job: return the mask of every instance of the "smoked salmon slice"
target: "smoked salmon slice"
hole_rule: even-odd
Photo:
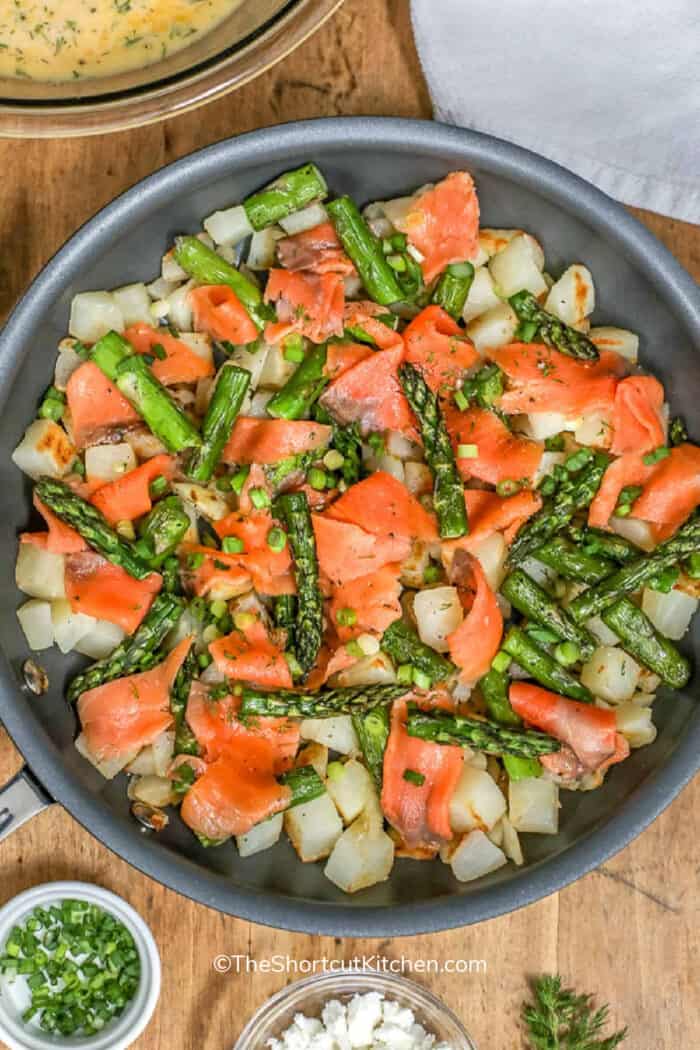
[[[47,507],[43,503],[34,492],[33,501],[35,507],[43,517],[48,527],[48,532],[34,533],[23,533],[20,537],[20,542],[29,542],[52,553],[59,554],[77,553],[88,549],[88,545],[76,530],[65,523]]]
[[[222,458],[224,462],[240,464],[273,464],[285,459],[321,449],[329,443],[332,433],[332,427],[312,421],[238,417],[224,450]]]
[[[653,472],[644,484],[642,493],[632,507],[632,515],[654,525],[657,540],[667,539],[684,523],[700,502],[700,448],[690,443],[684,443],[671,450],[668,456],[658,461],[652,468]]]
[[[281,266],[290,271],[306,271],[316,274],[334,273],[349,277],[356,272],[354,265],[343,249],[334,227],[331,222],[325,222],[297,234],[280,239],[277,243],[277,255]]]
[[[67,555],[65,567],[65,591],[72,610],[116,624],[129,634],[134,632],[149,609],[152,602],[162,585],[162,577],[157,573],[152,573],[143,580],[136,580],[120,567],[111,563],[95,552],[89,550]]]
[[[664,388],[653,376],[629,376],[619,383],[616,390],[612,420],[613,436],[611,450],[614,455],[636,452],[641,454],[649,452],[665,443],[666,434],[662,412],[664,401]]]
[[[268,534],[274,526],[274,520],[271,514],[264,510],[253,510],[247,515],[234,512],[213,525],[220,538],[235,536],[243,542],[243,550],[240,554],[231,556],[238,559],[238,565],[250,575],[254,587],[259,593],[272,596],[296,593],[291,553],[287,544],[281,551],[272,550],[267,543]]]
[[[241,562],[240,555],[230,554],[201,545],[191,544],[182,544],[178,551],[182,556],[181,567],[184,571],[187,589],[199,597],[205,597],[218,591],[224,590],[228,599],[245,593],[252,588],[252,579],[249,571]]]
[[[400,565],[389,564],[368,575],[349,581],[334,590],[329,606],[329,615],[340,642],[344,643],[370,631],[380,636],[402,613],[399,597],[401,590],[399,579]],[[353,623],[347,623],[349,613],[354,614]]]
[[[76,448],[82,449],[140,423],[140,418],[136,411],[104,374],[97,365],[90,361],[86,361],[76,369],[70,377],[66,386],[66,395],[70,428]]]
[[[447,428],[452,440],[460,473],[465,480],[472,478],[494,485],[510,480],[531,482],[539,466],[544,449],[541,443],[511,432],[508,427],[494,412],[477,407],[471,407],[462,413],[451,406],[446,406],[445,417]],[[475,446],[469,450],[477,454],[469,457],[459,457],[458,450],[460,445]]]
[[[593,527],[607,528],[610,519],[614,514],[622,490],[628,486],[640,486],[654,474],[654,466],[644,464],[642,455],[630,452],[612,461],[606,470],[599,488],[589,507],[588,523]]]
[[[391,429],[401,431],[410,436],[416,436],[413,415],[399,383],[398,369],[404,358],[403,340],[400,345],[392,349],[378,351],[347,370],[330,384],[320,399],[323,406],[340,423],[358,422],[363,434]]]
[[[192,639],[186,638],[176,646],[162,663],[145,672],[116,679],[81,694],[76,706],[89,752],[100,762],[112,762],[124,757],[125,763],[133,755],[150,744],[173,723],[170,707],[170,691],[178,671],[188,653]]]
[[[297,333],[316,343],[322,343],[334,336],[342,337],[345,296],[343,278],[338,273],[324,273],[294,272],[282,269],[274,269],[269,272],[264,301],[274,303],[278,320],[266,326],[265,337],[268,342],[277,343],[291,333]]]
[[[195,330],[205,332],[218,341],[227,341],[235,345],[244,345],[256,341],[260,333],[239,299],[228,285],[208,285],[192,289],[189,293],[188,298],[193,311]]]
[[[406,537],[384,537],[376,536],[355,524],[336,520],[320,514],[313,514],[312,518],[318,559],[321,573],[332,586],[338,586],[376,571],[391,562],[402,562],[409,556],[412,544]]]
[[[503,633],[503,617],[496,596],[489,586],[479,560],[464,552],[457,550],[451,564],[450,577],[457,585],[466,611],[463,622],[447,639],[451,659],[460,668],[460,681],[470,684],[475,682],[487,672],[499,648]]]
[[[381,804],[385,817],[409,847],[426,846],[436,848],[453,838],[449,817],[449,805],[461,775],[464,762],[462,748],[429,742],[411,736],[406,732],[407,704],[405,700],[394,701],[391,716],[391,729],[384,756]],[[404,778],[405,771],[412,771],[425,779],[419,785]]]
[[[579,361],[541,344],[531,343],[514,343],[488,351],[488,356],[505,372],[510,386],[499,400],[499,407],[505,414],[551,412],[561,413],[568,419],[575,419],[587,413],[606,412],[612,417],[618,379],[625,361],[617,354],[609,351],[601,353],[598,362]]]
[[[193,383],[202,378],[212,376],[215,370],[213,360],[207,360],[195,352],[186,342],[173,336],[162,329],[157,329],[144,323],[138,323],[126,329],[124,336],[139,354],[150,354],[155,358],[150,367],[152,372],[161,383],[167,386],[180,383]]]
[[[453,172],[432,188],[419,195],[414,201],[406,217],[397,227],[423,256],[422,268],[425,281],[428,285],[451,263],[461,262],[475,258],[478,252],[479,214],[479,205],[473,179],[467,172]]]
[[[365,479],[353,485],[328,508],[325,515],[335,520],[358,525],[375,536],[434,542],[438,540],[438,531],[435,517],[427,511],[401,481],[384,471],[378,470]]]
[[[175,466],[174,457],[162,453],[148,460],[139,466],[113,481],[99,487],[90,497],[92,503],[100,510],[110,523],[114,525],[122,521],[132,521],[149,512],[152,508],[150,486],[159,476],[171,480],[174,474]]]
[[[403,336],[392,327],[377,318],[391,316],[387,308],[368,300],[347,302],[345,306],[344,317],[345,327],[349,329],[359,329],[374,342],[377,348],[384,350],[392,349],[403,346]]]
[[[272,689],[281,688],[291,689],[293,685],[291,674],[283,651],[271,641],[262,622],[257,617],[251,624],[211,643],[209,647],[209,651],[218,669],[228,678],[235,681],[243,681],[259,687]]]
[[[525,521],[540,509],[542,501],[538,494],[530,490],[523,490],[511,496],[501,497],[497,493],[478,489],[467,489],[464,494],[468,512],[469,532],[465,536],[455,540],[443,541],[442,546],[443,563],[449,566],[456,550],[461,549],[474,553],[484,541],[495,532],[502,532],[508,544]]]
[[[327,377],[332,380],[337,378],[358,363],[373,355],[372,348],[364,344],[348,342],[350,343],[332,343],[328,345],[324,372]]]
[[[629,750],[626,740],[617,732],[615,711],[568,699],[530,683],[517,682],[510,685],[509,696],[512,707],[525,722],[556,738],[573,751],[586,772],[601,771],[627,757]]]
[[[435,393],[448,394],[469,369],[481,359],[475,347],[466,339],[463,331],[447,312],[434,304],[425,308],[409,325],[403,333],[406,360],[419,368],[429,386]]]

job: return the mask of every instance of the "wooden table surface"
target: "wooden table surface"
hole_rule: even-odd
[[[610,862],[562,892],[512,915],[464,930],[392,941],[347,941],[288,934],[223,916],[178,896],[138,873],[103,847],[55,805],[0,846],[0,902],[44,879],[90,879],[127,897],[153,926],[164,965],[162,994],[155,1018],[135,1046],[141,1050],[222,1050],[231,1046],[249,1014],[294,976],[278,973],[215,973],[211,962],[218,953],[246,955],[258,962],[277,953],[298,961],[376,953],[392,959],[484,960],[486,972],[416,977],[433,987],[462,1018],[482,1050],[510,1050],[522,1045],[516,1021],[527,974],[559,970],[580,989],[598,992],[613,1003],[613,1020],[630,1026],[629,1050],[671,1050],[700,1043],[700,985],[690,977],[699,973],[697,880],[700,869],[700,782],[688,788],[642,836]],[[288,60],[238,93],[170,122],[114,136],[68,141],[0,142],[0,244],[0,316],[4,316],[30,280],[66,238],[94,212],[140,178],[186,153],[239,132],[293,119],[323,115],[376,114],[430,117],[430,104],[411,37],[407,0],[348,0],[335,17]],[[639,216],[695,276],[700,276],[700,228],[640,211]],[[20,757],[0,730],[0,784],[19,767]]]

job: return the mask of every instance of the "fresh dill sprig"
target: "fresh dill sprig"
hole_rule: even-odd
[[[532,986],[533,1002],[523,1004],[522,1018],[526,1027],[529,1050],[614,1050],[627,1037],[627,1028],[620,1030],[605,1038],[600,1038],[608,1017],[608,1005],[595,1009],[590,995],[577,995],[573,990],[562,987],[561,976],[544,975],[534,980]]]

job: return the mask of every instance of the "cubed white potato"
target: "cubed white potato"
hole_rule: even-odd
[[[57,599],[52,602],[51,611],[54,636],[55,642],[62,653],[67,653],[72,651],[80,640],[93,629],[97,621],[91,616],[73,610],[67,599]]]
[[[358,738],[353,725],[351,715],[341,715],[329,718],[306,719],[301,722],[300,729],[300,735],[302,740],[310,740],[324,745],[333,751],[347,755],[357,755],[360,751]]]
[[[145,283],[138,282],[115,289],[112,293],[115,302],[122,315],[125,327],[141,322],[151,324],[151,315],[150,311],[151,301]]]
[[[156,776],[156,770],[152,745],[142,748],[135,758],[125,767],[125,771],[136,776]]]
[[[518,324],[518,319],[509,304],[503,303],[482,313],[467,325],[467,334],[479,353],[508,344],[513,341]]]
[[[613,516],[609,523],[611,529],[619,535],[628,540],[645,551],[649,552],[655,548],[656,542],[651,525],[647,522],[631,516],[625,517],[619,517]]]
[[[524,862],[524,857],[518,833],[508,818],[504,816],[501,821],[502,835],[502,848],[507,858],[512,861],[518,866],[522,866]]]
[[[391,873],[394,859],[394,844],[392,840],[375,821],[370,813],[362,813],[336,841],[324,870],[326,877],[346,893],[353,893],[386,880]]]
[[[167,451],[161,441],[144,426],[130,429],[124,434],[124,439],[131,447],[139,461],[141,461],[152,458]]]
[[[285,812],[284,817],[285,830],[301,860],[305,862],[313,862],[329,856],[336,842],[343,832],[343,824],[334,803],[328,794],[324,794],[307,803],[293,807]]]
[[[296,761],[296,766],[312,766],[322,779],[325,779],[329,760],[328,747],[311,740],[302,750],[299,754]]]
[[[105,620],[95,620],[91,629],[74,644],[74,650],[94,660],[104,659],[110,655],[113,651],[123,640],[126,633],[117,625]]]
[[[356,687],[385,684],[393,684],[396,680],[396,674],[393,663],[384,652],[380,651],[362,657],[350,666],[332,676],[332,686],[337,687]]]
[[[405,587],[418,589],[424,586],[426,570],[430,563],[430,558],[428,546],[420,541],[414,541],[410,555],[401,563],[400,583]]]
[[[281,389],[298,367],[296,363],[288,361],[284,356],[281,343],[269,346],[258,382],[261,387],[276,390]]]
[[[137,467],[137,458],[130,444],[124,441],[124,443],[89,446],[85,453],[85,464],[86,474],[89,481],[101,481],[107,483],[115,480]]]
[[[164,279],[162,276],[145,286],[149,296],[152,301],[160,301],[166,299],[176,288],[181,280],[186,279],[186,274],[181,270],[182,277],[171,280]]]
[[[492,843],[502,849],[503,841],[503,829],[502,822],[500,819],[494,826],[494,827],[487,831],[488,838]]]
[[[170,291],[172,291],[174,285],[187,280],[188,276],[187,272],[180,266],[175,257],[174,247],[164,254],[161,261],[161,280],[166,283],[171,285]],[[161,298],[165,295],[155,295],[154,298]],[[150,286],[148,286],[150,294]]]
[[[385,446],[387,453],[403,461],[420,459],[422,452],[421,446],[414,441],[407,437],[402,432],[395,430],[387,430],[385,433]]]
[[[581,419],[569,419],[560,413],[554,412],[535,412],[519,418],[519,428],[526,436],[538,441],[543,441],[564,431],[575,431],[582,421]]]
[[[266,344],[261,344],[253,353],[249,352],[245,346],[237,346],[231,354],[229,358],[232,364],[245,369],[251,373],[251,377],[248,395],[250,397],[260,383],[260,378],[264,368],[267,355],[269,348]]]
[[[60,344],[54,372],[54,385],[58,390],[65,391],[68,382],[73,373],[80,367],[83,362],[83,358],[75,351],[74,347],[75,341],[68,338],[62,340]]]
[[[175,733],[171,730],[164,730],[154,741],[152,745],[155,772],[156,776],[165,777],[173,761],[175,746]]]
[[[479,231],[479,243],[481,248],[485,253],[489,259],[507,247],[514,237],[525,232],[520,229],[510,229],[490,228],[482,227]],[[544,264],[544,256],[542,259],[542,268]]]
[[[551,586],[557,575],[556,571],[538,560],[532,556],[528,556],[522,563],[523,570],[536,582],[546,589]]]
[[[600,412],[593,412],[582,417],[580,424],[574,432],[574,440],[582,445],[605,448],[609,446],[611,434],[611,422],[610,413]]]
[[[382,213],[396,229],[405,232],[404,229],[407,217],[413,206],[415,196],[405,196],[377,203]]]
[[[488,772],[480,770],[469,764],[465,764],[449,805],[449,813],[450,825],[453,831],[460,834],[477,829],[488,831],[492,829],[506,812],[506,799],[497,784]]]
[[[47,601],[39,599],[31,599],[20,607],[17,611],[18,619],[30,649],[37,651],[49,648],[54,644],[53,626],[51,612],[51,604]]]
[[[238,205],[222,210],[216,211],[203,220],[203,227],[217,245],[238,244],[254,232],[243,205]]]
[[[167,318],[180,331],[190,331],[193,327],[193,313],[189,297],[189,293],[196,284],[191,280],[175,288],[163,301],[167,304]]]
[[[90,751],[84,734],[82,732],[77,738],[75,742],[75,747],[79,754],[92,764],[105,779],[111,780],[136,758],[138,753],[138,749],[130,753],[127,753],[115,758],[101,761],[94,756]]]
[[[24,593],[32,597],[51,600],[65,597],[64,573],[65,569],[65,556],[47,551],[30,542],[21,542],[19,546],[15,572],[16,586]]]
[[[221,520],[230,512],[230,508],[223,495],[219,492],[191,482],[183,482],[173,484],[173,490],[180,498],[193,506],[199,514],[213,521]]]
[[[617,729],[627,740],[631,748],[638,748],[653,742],[657,735],[657,731],[652,719],[652,706],[642,706],[632,702],[627,702],[615,707],[615,713]]]
[[[12,454],[12,460],[19,469],[36,481],[43,474],[56,478],[61,478],[69,471],[77,455],[75,447],[62,427],[51,419],[37,419],[28,426],[21,441]]]
[[[370,794],[374,791],[371,777],[365,766],[355,759],[350,759],[343,764],[339,763],[332,764],[326,782],[327,790],[346,825],[352,823],[366,807]]]
[[[639,688],[644,694],[653,696],[661,685],[662,681],[660,676],[656,674],[646,667],[642,667],[639,682]],[[638,695],[632,698],[640,702]]]
[[[486,266],[481,266],[475,270],[474,278],[470,287],[462,316],[467,323],[489,310],[501,305],[501,300],[497,294],[491,274]]]
[[[160,808],[173,804],[177,797],[173,789],[173,784],[171,780],[164,777],[152,775],[133,777],[128,786],[127,795],[133,801],[138,801],[147,805]]]
[[[463,609],[457,588],[449,586],[442,586],[421,591],[416,594],[414,601],[414,611],[419,635],[423,642],[440,652],[446,652],[449,648],[447,637],[460,626],[464,617]]]
[[[280,837],[284,821],[283,813],[278,813],[254,826],[247,834],[236,836],[236,843],[240,857],[246,858],[270,848],[276,844]]]
[[[123,332],[125,325],[122,313],[112,293],[105,291],[89,291],[76,294],[72,300],[68,330],[71,336],[89,344],[94,343],[110,331]]]
[[[553,473],[554,469],[564,463],[567,457],[566,452],[543,451],[540,461],[533,477],[533,484],[536,488],[544,478]]]
[[[639,336],[631,331],[611,326],[599,326],[590,329],[589,338],[600,351],[613,351],[624,357],[634,365],[638,362]]]
[[[284,232],[279,226],[271,226],[253,234],[250,245],[246,262],[248,267],[255,271],[264,271],[275,267],[277,242],[284,236]]]
[[[496,254],[489,262],[488,266],[498,294],[503,298],[507,298],[522,290],[528,291],[538,297],[547,290],[547,284],[542,274],[543,260],[541,249],[538,243],[529,234],[516,234],[506,247]]]
[[[667,593],[663,593],[645,587],[642,597],[642,608],[656,628],[666,637],[676,641],[683,638],[698,607],[697,599],[677,589],[673,589]]]
[[[610,703],[620,703],[631,698],[637,687],[641,669],[639,664],[621,648],[609,646],[599,646],[594,652],[589,661],[583,664],[580,677],[582,682],[594,695]]]
[[[515,830],[521,833],[558,834],[559,807],[559,789],[557,784],[543,777],[535,777],[509,781],[509,820]]]
[[[449,862],[455,877],[462,882],[468,882],[482,877],[498,869],[507,863],[507,858],[501,849],[493,843],[483,831],[476,830],[466,834],[452,854]]]
[[[506,575],[506,559],[509,551],[502,532],[494,532],[481,541],[472,549],[472,553],[480,563],[487,581],[492,590],[496,593]]]
[[[411,493],[418,496],[432,491],[433,485],[432,473],[426,463],[409,461],[404,464],[404,482]]]
[[[602,646],[614,646],[619,644],[620,640],[619,636],[610,628],[605,623],[600,616],[595,616],[586,621],[586,627],[594,636]]]
[[[208,334],[199,332],[180,332],[179,339],[184,343],[199,357],[208,364],[213,364],[213,354],[211,337]]]
[[[551,288],[545,302],[545,309],[567,324],[574,326],[579,324],[595,310],[595,290],[592,276],[588,268],[581,264],[574,264],[567,269]]]
[[[466,763],[475,768],[481,770],[486,770],[487,766],[487,756],[482,752],[474,751],[465,752],[465,763]]]
[[[293,236],[311,229],[328,221],[328,214],[322,202],[315,202],[279,220],[279,224],[287,236]]]
[[[262,419],[269,418],[267,411],[267,406],[272,398],[275,396],[275,391],[262,389],[255,391],[251,397],[248,405],[243,407],[246,407],[245,415],[249,417]]]

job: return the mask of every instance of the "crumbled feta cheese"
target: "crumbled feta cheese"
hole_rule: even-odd
[[[412,1010],[375,992],[356,995],[346,1004],[338,1000],[330,1000],[324,1006],[320,1019],[297,1013],[291,1025],[276,1038],[268,1039],[267,1046],[274,1050],[368,1050],[453,1050],[446,1044],[436,1042],[436,1037],[427,1031],[417,1022]]]

